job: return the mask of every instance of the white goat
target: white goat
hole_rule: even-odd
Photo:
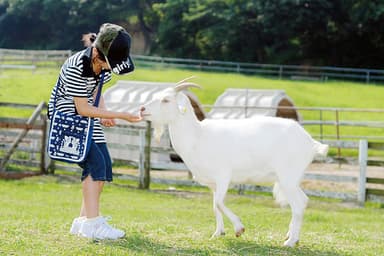
[[[269,181],[275,182],[274,196],[281,205],[290,204],[292,215],[287,238],[283,245],[293,247],[298,241],[304,212],[308,199],[300,186],[304,171],[312,161],[316,154],[326,155],[329,147],[316,141],[296,122],[288,119],[262,116],[248,119],[226,119],[220,120],[206,119],[202,121],[197,120],[190,102],[186,95],[179,92],[190,87],[199,87],[199,85],[182,80],[173,88],[168,88],[150,102],[141,107],[146,120],[152,121],[155,131],[155,137],[160,138],[164,124],[168,125],[170,137],[174,150],[178,153],[199,183],[207,185],[214,192],[213,207],[216,218],[216,230],[212,236],[224,235],[224,225],[222,212],[228,217],[234,226],[236,236],[240,236],[245,230],[243,225],[238,217],[223,204],[230,183],[264,182]]]

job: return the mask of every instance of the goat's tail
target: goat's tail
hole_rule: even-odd
[[[288,205],[288,201],[287,201],[286,197],[280,187],[280,186],[279,182],[275,182],[273,189],[273,195],[277,203],[282,207]]]
[[[314,141],[315,155],[316,156],[326,157],[328,152],[329,146],[327,144],[323,144],[315,140],[312,141]]]

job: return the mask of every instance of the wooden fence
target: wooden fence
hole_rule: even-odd
[[[46,105],[43,101],[37,106],[25,104],[0,103],[0,107],[35,109],[29,119],[0,117],[0,135],[1,141],[0,145],[1,167],[0,172],[7,173],[13,169],[7,167],[17,166],[23,170],[33,170],[42,173],[53,172],[57,169],[69,171],[80,171],[75,165],[70,165],[56,161],[52,162],[46,157],[47,125],[45,114]],[[331,175],[323,174],[305,173],[305,180],[356,184],[356,191],[349,192],[310,190],[306,190],[307,195],[342,199],[356,201],[363,204],[366,200],[383,200],[384,190],[378,186],[384,186],[384,178],[367,176],[367,167],[372,166],[384,166],[384,161],[380,159],[371,160],[368,156],[369,150],[384,151],[384,142],[369,142],[364,138],[360,140],[322,140],[333,148],[344,148],[358,151],[358,161],[359,171],[358,175],[342,176],[336,173]],[[194,180],[179,180],[151,179],[150,174],[151,166],[155,166],[152,158],[154,154],[162,154],[167,156],[168,163],[163,163],[161,168],[189,171],[183,163],[174,163],[170,156],[175,153],[169,144],[160,146],[151,143],[151,132],[150,122],[142,126],[122,125],[112,128],[106,128],[106,133],[123,134],[135,137],[136,143],[125,143],[121,141],[109,143],[110,151],[116,150],[120,151],[131,150],[138,152],[138,156],[128,163],[138,167],[138,175],[115,175],[120,178],[138,180],[140,188],[148,188],[151,182],[199,186]],[[248,184],[234,186],[239,192],[248,191],[260,191],[271,192],[271,186],[259,186]],[[113,157],[116,161],[120,157]],[[372,183],[377,186],[372,188]]]
[[[26,171],[33,167],[37,167],[41,173],[47,173],[49,162],[46,155],[47,128],[47,124],[45,112],[46,106],[46,102],[42,102],[37,106],[25,104],[0,103],[0,107],[35,109],[29,119],[19,118],[12,118],[0,117],[0,136],[1,140],[0,147],[2,151],[0,166],[0,173],[2,176],[6,176],[7,166],[11,165],[22,166],[22,171]]]
[[[61,66],[68,57],[72,55],[72,50],[28,50],[8,49],[4,49],[0,48],[0,62],[3,65],[0,65],[0,69],[30,69],[34,70],[38,66],[44,67],[53,66]]]

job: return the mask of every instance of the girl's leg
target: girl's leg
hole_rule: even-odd
[[[88,175],[86,179],[82,182],[82,188],[83,198],[82,205],[80,213],[80,216],[85,216],[88,218],[94,218],[99,216],[99,204],[100,196],[104,183],[104,181],[94,181],[90,175]]]

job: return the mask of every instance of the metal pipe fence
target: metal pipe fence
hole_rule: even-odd
[[[384,109],[372,109],[350,108],[318,107],[275,106],[274,106],[225,106],[203,105],[203,109],[211,110],[215,108],[242,109],[245,113],[251,109],[263,109],[286,110],[294,110],[299,112],[301,116],[305,117],[298,121],[304,126],[317,128],[318,133],[316,135],[312,129],[311,135],[321,140],[326,139],[334,139],[338,140],[345,139],[349,140],[354,139],[358,140],[363,139],[384,141],[384,119],[382,118],[384,115]],[[351,127],[350,132],[353,134],[348,134],[344,131],[346,127]],[[331,129],[325,130],[325,127],[329,127],[334,128],[333,133]],[[361,134],[356,133],[357,128]],[[372,132],[374,128],[376,130]]]
[[[329,79],[338,79],[359,81],[363,81],[367,83],[383,83],[384,79],[384,70],[378,69],[353,68],[345,67],[318,66],[300,65],[286,65],[257,63],[235,62],[212,60],[181,58],[177,58],[139,55],[132,55],[135,63],[139,66],[147,66],[152,67],[156,66],[178,68],[211,71],[228,72],[248,74],[252,74],[275,77],[281,79],[285,78],[297,80],[305,80],[326,81]],[[0,48],[0,63],[7,64],[24,64],[35,65],[39,63],[40,66],[61,65],[73,52],[70,50],[30,50],[4,49]]]
[[[153,56],[133,55],[135,62],[140,65],[147,66],[156,66],[180,68],[214,71],[263,75],[276,77],[280,79],[287,78],[299,80],[311,80],[326,81],[329,79],[342,79],[349,80],[364,81],[367,83],[381,83],[384,79],[384,70],[341,67],[319,66],[297,65],[288,65],[268,64],[256,63],[234,62],[212,60],[192,59],[174,58]]]

